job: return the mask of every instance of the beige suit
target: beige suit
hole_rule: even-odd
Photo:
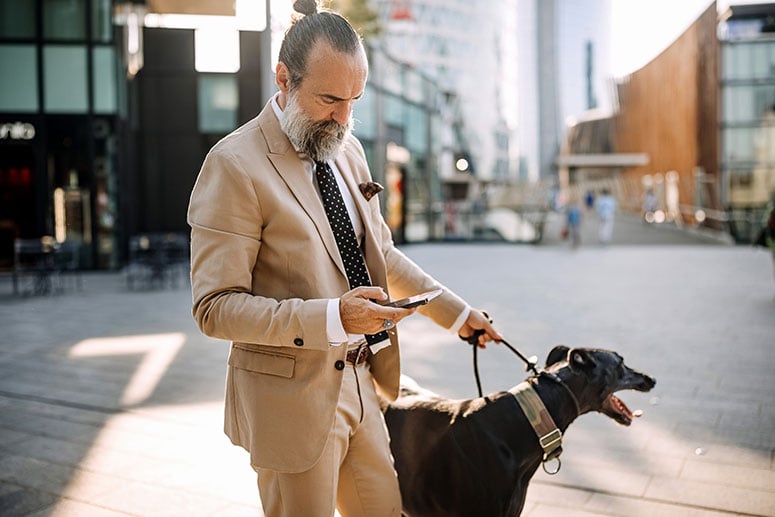
[[[304,472],[317,463],[332,426],[343,374],[334,364],[345,359],[346,347],[327,343],[326,308],[328,298],[337,298],[349,290],[343,265],[319,196],[305,167],[282,130],[269,103],[258,116],[217,143],[206,157],[191,197],[188,218],[191,229],[193,314],[203,334],[232,341],[226,387],[225,431],[232,441],[250,451],[252,466],[284,472]],[[356,138],[350,137],[335,162],[348,186],[364,226],[363,251],[373,284],[383,287],[393,299],[408,296],[440,285],[395,248],[380,212],[378,195],[367,202],[357,185],[371,180],[363,150]],[[392,400],[397,394],[400,364],[396,332],[390,332],[392,345],[369,358],[378,393]],[[451,326],[466,304],[447,289],[441,297],[419,310],[445,328]]]

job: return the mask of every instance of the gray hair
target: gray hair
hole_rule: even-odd
[[[329,11],[317,11],[317,5],[315,0],[297,0],[294,4],[294,9],[304,15],[295,19],[292,25],[286,32],[279,51],[279,61],[285,64],[288,69],[290,78],[290,85],[292,89],[298,86],[306,75],[307,59],[310,51],[320,38],[324,38],[337,51],[350,54],[355,54],[363,49],[361,38],[349,22],[339,14]]]

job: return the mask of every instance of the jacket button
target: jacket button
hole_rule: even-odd
[[[344,361],[340,360],[337,360],[334,365],[336,369],[341,371],[342,370],[345,368],[345,364]]]
[[[298,337],[294,339],[293,343],[297,346],[303,346],[304,344],[304,342],[302,338],[298,338]]]

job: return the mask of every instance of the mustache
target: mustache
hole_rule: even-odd
[[[344,137],[347,132],[350,128],[351,124],[349,121],[346,125],[342,125],[332,119],[328,121],[323,121],[317,122],[311,125],[310,130],[311,133],[317,136],[319,135],[333,137],[340,139]]]

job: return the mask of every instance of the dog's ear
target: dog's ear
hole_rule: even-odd
[[[567,359],[568,357],[569,348],[567,346],[559,345],[553,348],[548,355],[546,361],[545,365],[547,368],[554,364]]]
[[[568,363],[572,369],[589,370],[593,369],[595,367],[596,363],[589,350],[576,348],[568,351]]]

